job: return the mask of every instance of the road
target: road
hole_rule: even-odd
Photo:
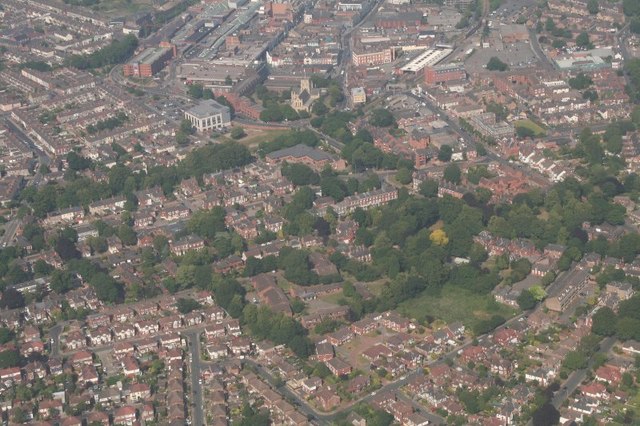
[[[620,52],[622,56],[625,63],[632,58],[628,51],[626,44],[626,39],[629,34],[629,22],[626,25],[616,32],[615,38],[619,46]],[[629,86],[631,85],[631,81],[629,76],[625,71],[624,76],[626,85]]]
[[[12,242],[17,230],[21,223],[21,220],[15,218],[6,223],[4,227],[4,233],[0,239],[0,248],[8,247]]]
[[[587,377],[588,373],[595,363],[595,356],[592,356],[586,369],[577,370],[570,374],[566,381],[563,384],[561,388],[552,399],[552,404],[558,409],[562,404],[577,388]],[[607,337],[601,341],[599,350],[596,353],[606,354],[611,350],[616,341],[616,337]]]
[[[314,418],[323,424],[328,424],[335,420],[338,415],[350,412],[351,407],[359,403],[370,403],[378,394],[391,392],[396,394],[398,398],[410,403],[416,409],[426,416],[432,424],[446,424],[445,419],[433,413],[426,411],[424,407],[416,401],[402,394],[401,388],[405,386],[413,379],[424,374],[423,368],[439,364],[445,361],[445,359],[455,356],[459,351],[473,344],[473,339],[468,339],[461,345],[456,347],[443,355],[437,360],[429,361],[419,368],[394,381],[387,384],[376,391],[361,398],[353,401],[346,407],[331,413],[320,413],[310,406],[304,398],[298,395],[286,386],[281,387],[277,389],[283,396],[294,404],[301,413],[309,418]],[[276,380],[271,373],[255,361],[250,359],[244,359],[245,363],[252,366],[263,379],[276,390]],[[525,317],[529,313],[524,313],[512,318],[491,332],[490,334],[494,333]],[[488,338],[488,333],[477,338],[481,341],[485,338]]]
[[[376,0],[369,11],[352,27],[346,30],[341,37],[341,52],[338,65],[335,71],[335,76],[338,78],[343,75],[343,87],[342,87],[345,98],[345,105],[349,97],[348,84],[349,63],[351,54],[351,34],[360,27],[372,14],[376,13],[382,2],[382,0]]]
[[[540,63],[546,70],[551,71],[555,70],[555,65],[549,59],[543,51],[538,41],[537,35],[535,31],[530,29],[529,32],[529,36],[530,46],[532,50],[538,59]]]
[[[189,344],[189,351],[191,355],[190,371],[191,373],[191,388],[192,394],[191,398],[192,424],[194,426],[205,426],[205,420],[203,407],[202,388],[200,381],[201,377],[201,373],[202,361],[200,357],[200,331],[192,331],[184,333],[188,340]]]
[[[55,358],[60,358],[60,343],[59,338],[64,328],[64,323],[58,323],[49,330],[50,344],[51,348],[50,353],[50,357]]]
[[[466,143],[470,146],[475,146],[474,142],[477,138],[460,127],[456,120],[452,119],[446,112],[437,106],[426,96],[418,96],[410,91],[405,93],[406,95],[411,96],[420,102],[424,102],[429,109],[438,114],[439,120],[443,121],[455,132],[462,136]],[[519,167],[518,169],[528,177],[530,181],[535,183],[543,187],[549,185],[548,179],[542,175],[526,167]],[[501,156],[490,150],[490,147],[485,147],[487,152],[486,158],[510,167],[517,166],[520,164],[513,164]]]
[[[19,125],[12,121],[9,117],[5,116],[4,119],[4,124],[9,130],[12,133],[34,153],[38,159],[38,166],[35,175],[28,181],[27,186],[34,186],[38,187],[42,181],[43,177],[42,172],[41,174],[39,165],[50,165],[50,159],[48,155],[37,146],[34,142],[23,130]],[[4,225],[4,233],[0,238],[0,249],[12,244],[17,231],[23,220],[16,218],[14,218]]]

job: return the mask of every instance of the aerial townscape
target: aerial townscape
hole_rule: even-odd
[[[640,0],[0,0],[0,418],[2,425],[70,426],[133,425],[205,426],[332,425],[336,426],[513,425],[640,425]]]

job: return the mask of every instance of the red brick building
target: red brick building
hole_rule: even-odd
[[[466,72],[463,66],[456,64],[449,64],[445,65],[425,67],[425,83],[428,85],[434,85],[451,81],[466,79]]]

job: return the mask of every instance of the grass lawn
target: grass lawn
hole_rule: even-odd
[[[479,321],[487,319],[496,314],[501,315],[506,318],[513,317],[516,311],[495,301],[492,295],[478,295],[468,290],[446,284],[439,295],[435,296],[424,294],[404,302],[397,309],[403,314],[421,321],[428,315],[443,320],[448,323],[455,321],[462,321],[466,327],[472,327]]]
[[[103,0],[94,5],[88,7],[92,10],[110,16],[121,16],[125,14],[130,14],[144,10],[153,10],[153,2],[150,0],[137,0],[134,2],[126,0]],[[63,1],[58,2],[64,4]]]
[[[288,129],[278,130],[263,130],[245,129],[247,136],[235,141],[250,148],[250,149],[255,148],[262,142],[266,142],[271,141],[276,138],[288,132]],[[216,139],[220,142],[229,141],[233,140],[230,136],[226,135],[224,136],[220,136]]]
[[[525,120],[519,120],[514,123],[514,124],[516,128],[520,127],[524,127],[529,129],[534,132],[535,136],[543,135],[545,134],[545,130],[539,125],[531,120],[527,119],[523,119]]]

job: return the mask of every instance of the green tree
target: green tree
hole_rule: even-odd
[[[138,40],[134,35],[130,34],[121,39],[112,40],[110,44],[88,55],[71,55],[65,62],[65,64],[80,69],[94,69],[109,65],[119,64],[124,62],[132,56],[138,46]]]
[[[549,402],[546,402],[536,410],[533,414],[532,421],[534,426],[550,426],[558,424],[560,418],[560,414],[556,408]]]
[[[15,338],[15,334],[11,329],[4,327],[0,327],[0,344],[5,344],[11,341]]]
[[[420,194],[424,196],[430,198],[438,196],[438,186],[439,186],[437,181],[432,179],[427,179],[420,184],[419,190]]]
[[[124,245],[133,246],[137,244],[137,235],[135,231],[129,226],[124,224],[119,226],[118,231],[118,237]]]
[[[233,139],[237,140],[242,138],[247,135],[246,134],[243,128],[238,126],[234,127],[233,127],[230,133],[230,135]]]
[[[25,306],[25,300],[23,295],[13,287],[5,289],[2,295],[2,299],[0,299],[0,306],[5,308],[12,309],[20,308]]]
[[[626,16],[636,16],[640,15],[640,3],[636,0],[623,0],[623,10]]]
[[[51,274],[50,288],[54,291],[59,294],[63,294],[74,288],[74,277],[69,271],[65,270],[56,270]]]
[[[200,84],[195,83],[189,85],[188,88],[187,93],[188,91],[189,96],[195,99],[202,99],[204,95],[204,90],[202,85]]]
[[[456,164],[450,164],[445,168],[443,178],[447,181],[454,184],[460,184],[462,175],[459,166]]]
[[[527,288],[521,292],[517,299],[518,306],[523,310],[528,310],[534,308],[537,303],[536,299],[531,292]]]
[[[615,334],[616,330],[616,326],[617,318],[615,313],[608,307],[601,307],[593,316],[592,332],[601,336],[611,336]]]
[[[555,23],[552,18],[548,17],[545,23],[545,30],[549,32],[552,32],[556,30],[556,26]]]
[[[391,113],[387,109],[381,108],[377,108],[372,111],[369,119],[369,123],[374,126],[379,127],[389,127],[395,124],[395,119]]]
[[[584,90],[594,83],[590,78],[583,73],[579,73],[574,77],[569,79],[568,82],[571,88],[578,90]]]
[[[312,169],[305,164],[295,163],[284,163],[281,170],[283,176],[287,177],[295,186],[311,185],[317,185],[320,181],[320,176]]]
[[[579,350],[575,350],[568,353],[565,357],[562,363],[563,367],[571,371],[574,371],[579,369],[583,369],[587,367],[587,362],[588,360],[583,351]]]
[[[179,312],[184,315],[201,308],[203,306],[199,302],[191,298],[179,298],[176,305]]]
[[[396,180],[401,184],[406,185],[412,182],[412,173],[409,169],[405,168],[402,168],[397,171],[396,176]]]
[[[438,158],[439,161],[446,162],[450,161],[452,156],[453,150],[451,146],[446,144],[444,144],[440,146],[437,158]]]
[[[0,352],[0,368],[7,368],[19,366],[21,362],[21,358],[19,352],[14,349],[5,350]]]
[[[590,14],[595,15],[599,13],[599,5],[598,0],[588,0],[587,5],[587,10],[588,10]]]
[[[489,60],[486,66],[486,69],[490,71],[505,71],[508,69],[508,65],[502,61],[497,57],[493,56]]]
[[[591,49],[594,47],[593,46],[590,41],[589,36],[587,32],[582,32],[576,37],[575,41],[577,46],[583,48],[587,49]]]

